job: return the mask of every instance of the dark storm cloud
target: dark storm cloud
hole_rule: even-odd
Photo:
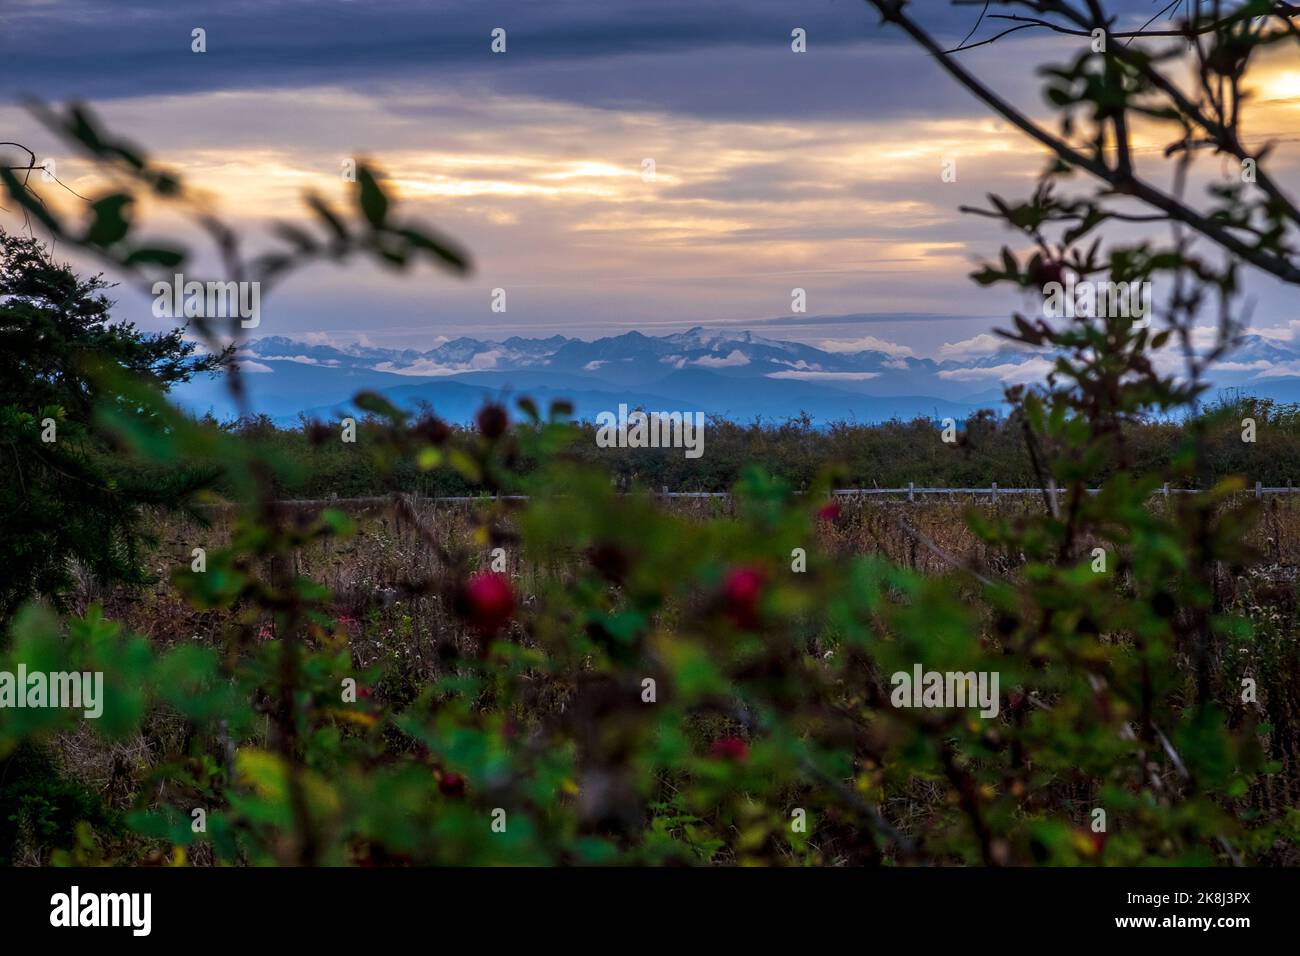
[[[5,0],[0,7],[0,60],[4,95],[29,94],[48,99],[103,99],[227,90],[340,84],[365,93],[395,82],[447,87],[490,82],[492,89],[615,109],[654,109],[703,116],[803,117],[860,114],[950,113],[971,108],[970,100],[893,29],[884,29],[863,0],[796,3],[789,0],[662,0],[653,4],[580,0],[541,3],[488,0],[363,2],[352,0],[237,0],[219,5],[172,0]],[[930,0],[913,8],[950,42],[961,38],[979,14]],[[797,26],[807,31],[810,56],[789,56],[790,31]],[[508,54],[501,56],[489,52],[489,33],[497,26],[508,30]],[[207,54],[190,51],[190,31],[197,26],[207,30]]]
[[[671,54],[726,47],[788,44],[791,26],[804,26],[824,47],[863,38],[870,22],[864,6],[854,0],[818,3],[799,9],[777,0],[705,4],[670,0],[650,4],[581,2],[513,3],[464,0],[460,2],[327,0],[263,0],[217,4],[166,0],[7,0],[1,13],[0,49],[5,67],[4,83],[11,89],[27,83],[49,97],[93,94],[100,97],[327,82],[364,83],[390,76],[464,69],[517,70],[551,62],[571,62],[642,53]],[[496,26],[508,30],[510,51],[503,58],[489,53],[489,33]],[[208,52],[201,56],[190,52],[190,31],[197,26],[207,30]]]

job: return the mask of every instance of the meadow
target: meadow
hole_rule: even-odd
[[[328,536],[293,550],[292,572],[327,587],[336,634],[356,673],[369,675],[360,692],[367,713],[399,712],[448,681],[470,677],[479,639],[453,596],[414,585],[466,570],[446,567],[444,549],[469,553],[470,573],[486,572],[494,559],[481,530],[500,502],[439,502],[402,494],[389,503],[330,502],[331,507],[348,513],[356,529],[346,540]],[[1231,725],[1249,722],[1248,707],[1231,703],[1241,674],[1254,676],[1263,713],[1253,730],[1272,770],[1230,801],[1239,819],[1293,828],[1300,785],[1300,654],[1296,579],[1300,561],[1300,496],[1264,497],[1248,540],[1257,557],[1250,564],[1215,568],[1216,606],[1250,622],[1251,639],[1224,643],[1216,649],[1221,676],[1216,692]],[[44,751],[60,784],[38,801],[27,795],[10,819],[8,858],[19,865],[64,862],[175,863],[177,849],[167,840],[141,838],[121,825],[131,814],[195,797],[156,784],[166,762],[191,749],[194,724],[170,708],[153,712],[138,734],[111,742],[82,727],[55,737]],[[845,567],[866,556],[954,585],[954,570],[962,567],[986,578],[1016,580],[1025,573],[1026,557],[980,539],[969,519],[1023,521],[1044,509],[1041,498],[954,496],[912,502],[874,498],[818,499],[806,550]],[[231,507],[203,508],[203,521],[153,511],[145,523],[154,542],[145,563],[156,579],[144,588],[98,585],[84,576],[69,597],[69,613],[82,615],[94,606],[162,652],[194,645],[230,654],[232,632],[255,644],[275,643],[275,616],[242,606],[199,611],[169,581],[200,546],[211,551],[229,545],[235,532]],[[660,835],[689,861],[719,864],[753,862],[832,865],[863,861],[863,832],[832,812],[817,819],[806,841],[780,839],[778,827],[756,819],[745,828],[717,793],[688,812],[672,798],[683,783],[660,772],[652,799],[618,830]],[[538,559],[521,554],[518,519],[506,518],[495,531],[521,612],[499,638],[541,656],[547,641],[525,622],[561,612],[541,607],[553,587],[582,587],[578,569],[589,556],[576,547]],[[882,766],[859,754],[872,785],[861,789],[900,832],[919,835],[949,829],[957,793],[934,774]],[[562,674],[532,664],[526,692],[510,698],[477,697],[474,709],[505,720],[508,733],[525,738],[578,712],[591,719],[580,702],[591,667],[580,660]],[[1080,774],[1057,769],[1030,794],[1022,781],[1006,779],[1007,793],[1027,814],[1082,815],[1094,790]],[[706,709],[686,727],[689,748],[717,758],[718,741],[749,741],[761,735],[747,715]],[[645,505],[694,526],[723,526],[742,518],[743,504],[729,498],[650,500]],[[802,666],[814,667],[844,647],[823,609],[811,609],[810,621],[791,649]],[[1038,862],[1102,862],[1106,840],[1080,825]],[[666,603],[644,627],[657,633],[691,632],[691,608],[702,596],[692,592]],[[1249,850],[1251,863],[1300,864],[1294,841],[1275,836]],[[357,844],[347,862],[413,863],[424,859]],[[773,793],[754,786],[751,801],[800,802],[796,773]],[[464,777],[434,764],[441,798],[463,799]],[[1022,718],[1005,704],[1004,713],[976,736],[995,739]],[[199,837],[184,856],[190,864],[215,863],[211,845]],[[291,507],[284,520],[302,526],[319,518],[320,505]],[[860,700],[857,688],[839,687],[830,703],[845,708]],[[1170,664],[1184,673],[1194,669],[1190,650],[1180,646]],[[962,862],[965,852],[950,847],[929,857],[932,862]],[[269,719],[242,746],[268,747]],[[998,642],[1000,622],[986,618],[979,640]],[[1060,700],[1049,693],[1029,698],[1037,708]],[[1154,512],[1172,506],[1158,494],[1148,504]],[[465,860],[442,846],[433,859]],[[1021,695],[1017,687],[1002,689],[1008,702]],[[221,741],[208,741],[207,750],[220,755]],[[412,743],[389,740],[388,746],[408,750]],[[1111,863],[1125,858],[1112,846]],[[1103,635],[1102,643],[1129,639]]]

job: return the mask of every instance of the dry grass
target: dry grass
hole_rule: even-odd
[[[294,555],[295,570],[329,587],[335,595],[335,614],[347,628],[357,666],[364,668],[384,658],[399,662],[409,681],[428,681],[440,674],[439,642],[467,640],[442,595],[403,593],[403,582],[437,574],[437,558],[418,530],[389,507],[372,504],[350,510],[359,531],[349,540],[324,539]],[[972,508],[1013,521],[1043,507],[1041,499],[1007,497],[995,502],[969,498],[912,502],[873,499],[844,500],[836,523],[818,528],[822,546],[842,555],[876,554],[922,573],[945,573],[955,561],[993,576],[1014,575],[1023,558],[991,549],[970,530],[965,517]],[[218,643],[231,621],[225,612],[196,612],[179,597],[167,580],[173,569],[189,567],[193,547],[218,548],[230,542],[233,512],[216,510],[208,527],[172,516],[152,515],[149,523],[158,543],[148,565],[160,580],[149,589],[105,590],[85,582],[72,602],[75,610],[100,601],[109,616],[162,646],[194,641]],[[1261,519],[1249,537],[1261,556],[1260,564],[1236,576],[1224,572],[1228,601],[1255,621],[1272,651],[1289,662],[1281,673],[1300,674],[1292,625],[1297,619],[1296,571],[1300,564],[1300,501],[1279,497],[1264,501]],[[134,804],[151,770],[184,733],[183,721],[156,713],[144,735],[109,745],[88,731],[62,736],[53,749],[58,766],[100,794],[108,805],[123,810]],[[1265,806],[1285,807],[1296,804],[1300,746],[1292,729],[1300,727],[1300,686],[1291,694],[1275,692],[1262,702],[1274,727],[1291,728],[1274,744],[1288,769],[1263,783],[1256,799]],[[424,503],[417,505],[422,524],[447,543],[470,541],[477,525],[473,503]],[[732,502],[724,499],[676,499],[664,506],[701,520],[733,514]],[[935,794],[918,791],[896,808],[904,825],[915,812],[924,815]],[[520,564],[512,553],[511,571],[526,602],[534,578],[547,570]],[[564,699],[530,700],[530,708],[564,708]],[[40,854],[32,848],[23,859],[36,863]],[[1157,498],[1152,507],[1168,506]]]

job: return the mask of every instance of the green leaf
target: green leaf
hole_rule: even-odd
[[[385,397],[373,391],[365,391],[354,396],[353,402],[359,409],[381,417],[395,423],[399,423],[407,418],[407,414],[399,409]]]
[[[122,261],[124,265],[130,267],[146,265],[156,265],[166,268],[173,268],[182,264],[186,258],[186,253],[175,249],[156,247],[142,247],[134,250]]]
[[[367,166],[363,165],[357,169],[358,198],[361,209],[371,226],[377,229],[382,228],[389,209],[389,201],[374,175]]]
[[[128,214],[133,198],[126,194],[119,193],[104,198],[92,203],[93,221],[84,238],[88,244],[103,247],[111,246],[126,236],[130,228]]]

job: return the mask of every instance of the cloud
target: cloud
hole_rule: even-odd
[[[408,364],[398,364],[392,361],[384,361],[372,366],[373,370],[397,375],[437,377],[476,371],[495,369],[504,353],[502,349],[491,349],[476,354],[467,362],[443,364],[427,358],[422,358]]]
[[[342,364],[336,359],[321,360],[304,355],[268,355],[259,353],[259,357],[269,361],[282,361],[315,366],[338,367]]]
[[[1273,364],[1256,376],[1257,379],[1300,376],[1300,361],[1292,361],[1294,362],[1279,363]]]
[[[945,342],[938,350],[939,358],[946,359],[963,360],[1008,350],[1014,347],[1014,343],[1006,339],[991,333],[982,333],[972,338],[951,343]]]
[[[253,374],[272,374],[274,369],[262,363],[245,359],[240,359],[239,366],[242,372]]]
[[[897,357],[904,357],[914,355],[913,350],[909,347],[869,335],[858,339],[844,340],[827,339],[819,343],[821,348],[825,351],[836,353],[852,353],[864,351],[871,351],[882,352]]]
[[[707,116],[796,117],[859,114],[863,105],[861,88],[873,89],[873,110],[921,115],[970,114],[978,108],[899,32],[878,26],[859,3],[808,5],[792,22],[788,0],[661,0],[650,8],[632,4],[557,3],[541,5],[520,0],[441,0],[386,0],[381,4],[334,2],[320,11],[301,0],[265,0],[207,5],[200,20],[207,33],[208,54],[190,53],[193,5],[169,0],[62,0],[56,5],[4,0],[5,30],[0,33],[0,59],[13,77],[41,77],[41,94],[48,99],[130,97],[163,90],[176,95],[243,89],[279,89],[345,78],[353,89],[379,90],[409,79],[426,88],[456,86],[465,100],[485,86],[612,110],[646,110]],[[947,12],[917,10],[915,14],[955,40],[967,29]],[[793,55],[789,44],[794,22],[808,31],[809,54]],[[507,28],[507,54],[489,53],[489,32],[498,25]],[[985,57],[995,71],[1009,73],[1016,57]],[[114,63],[133,62],[128,72]]]
[[[1289,342],[1295,341],[1300,330],[1300,320],[1292,320],[1283,325],[1268,326],[1248,329],[1250,333],[1258,335],[1263,338],[1276,341]]]
[[[1239,372],[1269,370],[1280,366],[1265,360],[1257,360],[1252,362],[1236,362],[1228,361],[1215,363],[1212,368],[1217,371],[1232,372]]]
[[[766,373],[766,377],[777,379],[788,379],[814,381],[863,381],[879,377],[880,372],[844,372],[822,371],[785,370],[776,372]]]
[[[465,366],[452,366],[442,365],[429,359],[421,359],[409,365],[399,366],[392,362],[383,362],[373,366],[373,370],[397,375],[434,377],[458,374],[473,370]]]
[[[294,338],[306,344],[330,346],[346,352],[351,348],[355,346],[366,348],[373,347],[373,343],[364,332],[357,332],[344,334],[319,331],[294,332]],[[442,341],[446,340],[446,336],[439,336]],[[436,339],[433,344],[440,344]]]
[[[937,373],[940,379],[951,381],[966,382],[989,380],[997,380],[1014,384],[1021,384],[1042,381],[1053,368],[1053,363],[1045,359],[1036,358],[1020,363],[1006,363],[995,366],[944,370]]]
[[[703,356],[694,360],[692,364],[713,368],[743,366],[750,363],[750,359],[741,350],[735,349],[725,357]]]

